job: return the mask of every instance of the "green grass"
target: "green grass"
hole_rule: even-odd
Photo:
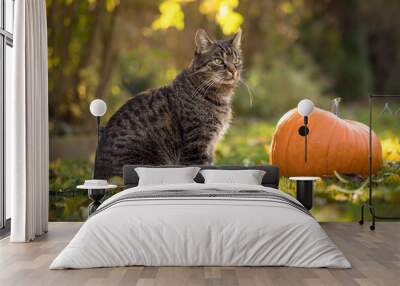
[[[270,122],[250,121],[235,121],[231,126],[229,130],[220,143],[217,145],[215,163],[217,165],[230,165],[234,164],[239,165],[254,165],[267,164],[269,160],[269,147],[274,129],[274,123]]]

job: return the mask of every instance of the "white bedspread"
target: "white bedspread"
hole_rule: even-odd
[[[51,264],[50,269],[104,267],[135,265],[156,266],[245,266],[281,266],[351,268],[350,264],[313,217],[288,204],[254,198],[196,198],[158,198],[122,201],[112,204],[116,200],[132,192],[166,190],[201,190],[212,188],[220,190],[262,190],[283,196],[297,202],[287,194],[275,189],[251,185],[209,184],[181,184],[174,185],[135,187],[119,193],[108,199],[99,207],[104,209],[88,219],[72,240]]]

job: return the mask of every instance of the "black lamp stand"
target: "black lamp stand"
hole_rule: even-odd
[[[97,155],[98,147],[100,143],[101,135],[102,137],[103,128],[101,126],[101,117],[99,116],[95,116],[96,120],[96,134],[97,138],[96,149],[96,157]],[[93,167],[93,171],[92,178],[95,179],[94,176],[94,165]]]
[[[373,100],[378,99],[400,99],[400,95],[370,95],[369,98],[369,186],[368,201],[361,206],[361,218],[359,222],[360,225],[363,225],[364,221],[364,210],[365,208],[369,209],[371,216],[372,220],[372,224],[370,226],[370,230],[375,230],[375,225],[376,219],[383,220],[395,220],[400,219],[400,217],[385,217],[376,215],[375,209],[373,205],[373,200],[372,174],[373,151],[372,150],[372,118]]]
[[[89,216],[93,213],[94,213],[101,203],[101,198],[102,200],[105,195],[106,189],[89,189],[88,192],[88,196],[92,202],[90,204],[88,207]],[[103,129],[100,125],[100,116],[96,116],[96,124],[97,140],[97,144],[96,151],[99,145]],[[94,171],[93,173],[93,180],[94,178]]]

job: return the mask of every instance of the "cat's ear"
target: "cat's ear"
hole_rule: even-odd
[[[239,49],[240,49],[241,45],[241,41],[242,31],[240,27],[237,32],[231,39],[231,43],[234,48]]]
[[[196,50],[196,52],[201,53],[208,51],[214,42],[211,39],[208,35],[206,31],[202,29],[198,29],[195,36]]]

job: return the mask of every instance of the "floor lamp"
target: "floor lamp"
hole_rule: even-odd
[[[372,170],[373,155],[372,146],[372,136],[373,108],[373,104],[374,100],[385,99],[385,100],[392,99],[400,100],[400,95],[375,95],[371,94],[369,97],[369,159],[369,172],[368,181],[369,179],[368,201],[361,206],[361,218],[359,222],[360,226],[364,224],[364,209],[368,209],[371,215],[372,223],[370,226],[370,230],[375,230],[375,226],[376,220],[399,220],[400,217],[392,217],[380,216],[376,214],[375,208],[373,204],[373,188],[372,175],[373,177]],[[389,105],[386,103],[385,108]]]
[[[102,129],[100,125],[101,121],[101,117],[106,113],[107,109],[107,105],[102,99],[96,99],[91,102],[90,107],[90,111],[92,115],[96,117],[96,128],[97,138],[96,151],[101,138]],[[101,188],[81,186],[83,188],[87,188],[89,197],[92,201],[88,208],[89,214],[90,215],[95,212],[98,207],[101,203],[101,199],[104,197],[106,190],[109,186],[108,185]],[[96,181],[95,179],[90,181]]]

